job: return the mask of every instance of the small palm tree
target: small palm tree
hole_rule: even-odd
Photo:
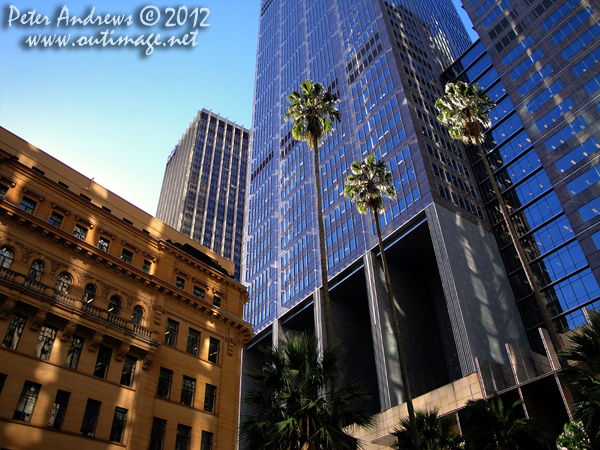
[[[523,401],[518,400],[508,407],[505,406],[501,398],[496,394],[488,400],[482,399],[475,401],[471,400],[467,402],[467,407],[463,430],[466,450],[525,450],[546,449],[548,440],[546,433],[539,426],[529,419],[523,417],[522,410]]]
[[[505,203],[482,145],[485,138],[484,130],[490,126],[491,122],[487,114],[494,104],[487,94],[480,90],[478,84],[468,84],[461,82],[456,83],[448,83],[445,88],[446,96],[437,100],[435,105],[440,111],[438,119],[441,123],[449,128],[449,133],[452,138],[476,145],[507,228],[512,242],[516,250],[520,262],[525,271],[527,280],[533,292],[534,298],[552,342],[557,352],[564,347],[554,327],[543,297],[530,266],[527,257],[511,220]]]
[[[327,343],[333,343],[333,333],[327,270],[327,257],[323,222],[321,189],[318,148],[323,139],[332,131],[335,123],[341,121],[341,116],[335,105],[338,99],[336,95],[325,90],[321,83],[315,83],[306,79],[301,85],[301,91],[293,91],[288,97],[289,104],[285,119],[292,122],[292,135],[297,140],[306,142],[313,150],[315,181],[315,188],[317,195],[317,205],[322,285],[325,310],[326,328]]]
[[[579,363],[579,367],[570,367],[567,371],[571,376],[570,384],[573,389],[575,400],[574,417],[581,421],[592,443],[592,448],[600,448],[600,314],[592,311],[589,315],[589,323],[567,333],[566,338],[571,344],[567,350],[561,353],[562,358]]]
[[[392,182],[392,175],[387,169],[385,161],[376,161],[375,155],[369,155],[362,161],[354,161],[351,165],[352,174],[345,179],[344,195],[356,204],[357,210],[362,214],[373,213],[385,276],[398,352],[409,418],[412,425],[410,429],[412,434],[415,449],[419,450],[419,435],[417,431],[416,420],[404,354],[396,304],[392,287],[383,244],[379,216],[384,210],[383,206],[385,197],[393,198],[396,194],[395,188]]]
[[[248,375],[258,383],[259,389],[249,392],[244,401],[253,406],[256,412],[243,420],[240,429],[240,439],[247,448],[254,450],[357,450],[361,443],[343,429],[353,424],[362,428],[371,427],[374,423],[373,415],[355,408],[369,397],[357,383],[351,383],[337,390],[332,390],[333,382],[338,379],[337,362],[341,355],[340,347],[335,344],[329,344],[320,356],[317,339],[309,334],[288,332],[278,348],[270,347],[262,350],[267,361],[262,369],[254,369]]]
[[[416,422],[422,450],[461,450],[463,440],[461,436],[453,432],[453,419],[449,416],[438,417],[438,410],[431,411],[416,411]],[[411,450],[414,445],[412,434],[407,433],[413,429],[409,419],[405,418],[400,421],[400,426],[405,430],[394,429],[393,434],[397,437],[398,441],[392,447],[399,450]]]

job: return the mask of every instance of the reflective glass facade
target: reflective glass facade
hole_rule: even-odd
[[[463,3],[481,37],[443,76],[444,81],[478,82],[498,104],[490,114],[493,123],[484,146],[516,229],[519,234],[557,330],[561,332],[584,323],[587,309],[600,309],[599,267],[600,257],[594,239],[599,219],[600,178],[596,167],[600,148],[598,141],[600,114],[597,105],[600,100],[596,78],[600,72],[598,40],[590,38],[600,26],[600,4],[573,0],[502,2],[467,0]],[[542,321],[493,196],[482,164],[475,149],[467,148],[468,153],[495,232],[523,320],[534,348],[539,346],[537,329]]]
[[[249,139],[249,130],[203,108],[194,119],[169,157],[167,163],[157,210],[157,218],[203,245],[235,263],[235,279],[239,281],[242,246],[243,220],[245,202]]]
[[[317,222],[312,151],[291,136],[291,125],[282,119],[287,109],[286,97],[306,79],[318,81],[338,96],[342,122],[320,147],[320,165],[329,277],[333,277],[359,259],[377,244],[371,217],[358,215],[354,206],[341,193],[351,162],[372,153],[388,162],[398,193],[397,199],[386,202],[386,211],[381,217],[384,237],[392,235],[434,200],[476,224],[483,220],[481,200],[475,189],[474,178],[463,151],[433,119],[434,101],[442,93],[438,75],[447,63],[467,49],[471,42],[450,1],[423,2],[413,5],[412,1],[304,0],[264,0],[261,4],[254,103],[252,146],[249,161],[249,182],[242,280],[248,285],[250,297],[245,310],[245,318],[259,331],[314,292],[320,285]]]

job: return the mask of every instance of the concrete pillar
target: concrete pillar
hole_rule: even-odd
[[[373,344],[381,410],[386,410],[396,405],[404,403],[403,385],[392,321],[391,312],[382,272],[372,252],[368,252],[363,256],[365,270]]]

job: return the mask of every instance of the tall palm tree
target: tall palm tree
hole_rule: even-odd
[[[368,428],[374,424],[373,414],[356,410],[356,406],[368,399],[367,392],[356,383],[350,383],[338,390],[332,389],[333,383],[338,378],[337,363],[341,355],[340,347],[334,343],[325,347],[321,356],[319,352],[317,339],[313,335],[287,332],[278,348],[270,347],[262,350],[267,361],[262,368],[251,371],[248,375],[258,383],[258,389],[249,392],[244,401],[253,406],[256,412],[243,420],[240,429],[240,440],[248,448],[255,450],[356,450],[361,447],[358,440],[343,429],[353,424],[359,427]]]
[[[463,440],[461,436],[453,432],[453,419],[449,416],[438,417],[438,410],[430,411],[416,411],[416,421],[422,450],[462,450],[462,444]],[[405,430],[394,429],[393,434],[397,437],[398,441],[393,446],[394,449],[403,450],[411,450],[413,447],[413,437],[407,431],[413,429],[409,419],[405,418],[400,421],[400,426]]]
[[[488,400],[482,399],[475,401],[471,400],[467,402],[466,416],[464,422],[463,433],[467,450],[524,450],[547,449],[548,438],[545,432],[535,423],[519,414],[522,410],[523,401],[519,399],[507,408],[499,396],[496,394]]]
[[[333,342],[333,333],[327,271],[327,257],[323,222],[321,189],[318,148],[323,139],[332,131],[335,123],[341,121],[341,116],[335,105],[338,99],[336,95],[325,90],[321,84],[306,80],[301,83],[301,90],[292,92],[288,97],[289,104],[285,119],[292,122],[292,135],[297,140],[306,142],[313,150],[315,181],[315,188],[317,195],[317,206],[320,252],[320,259],[323,295],[325,310],[327,344]]]
[[[560,354],[566,359],[578,363],[578,367],[569,367],[568,372],[571,376],[570,384],[573,389],[575,400],[574,417],[581,421],[590,439],[593,449],[600,448],[600,313],[591,312],[589,316],[589,323],[567,333],[566,338],[571,344],[566,351]]]
[[[399,323],[396,303],[394,297],[382,239],[379,216],[383,211],[384,197],[394,198],[396,193],[392,180],[392,175],[387,169],[385,161],[376,161],[375,155],[369,155],[362,161],[354,161],[351,165],[352,174],[345,179],[344,195],[356,204],[357,210],[362,214],[372,213],[374,218],[390,304],[394,329],[406,400],[415,450],[419,450],[419,435],[417,429],[416,418],[410,388]]]
[[[476,145],[507,228],[512,242],[517,252],[518,258],[525,272],[527,280],[533,292],[534,298],[555,349],[559,352],[564,347],[556,331],[534,275],[513,224],[509,216],[507,208],[482,145],[485,138],[484,130],[490,126],[491,122],[487,114],[494,104],[487,94],[480,90],[478,84],[468,84],[461,82],[454,83],[448,83],[445,88],[446,96],[437,100],[435,105],[440,111],[438,119],[441,123],[449,128],[449,133],[452,138]]]

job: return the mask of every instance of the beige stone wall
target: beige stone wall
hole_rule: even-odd
[[[0,128],[0,185],[8,189],[0,204],[0,247],[14,251],[14,260],[0,268],[0,340],[4,340],[14,313],[25,316],[27,320],[16,350],[0,345],[0,373],[7,377],[0,394],[0,447],[9,449],[68,448],[111,449],[115,448],[148,449],[153,417],[167,420],[164,448],[174,448],[178,423],[192,428],[190,448],[200,449],[202,430],[213,433],[213,450],[236,449],[241,348],[251,337],[251,327],[241,319],[247,292],[243,286],[167,241],[191,245],[227,269],[232,269],[232,264],[179,234],[111,193],[95,186],[92,202],[80,197],[71,186],[81,186],[91,181]],[[39,383],[41,388],[29,423],[13,419],[25,381]],[[48,423],[58,389],[71,393],[62,430],[49,428]],[[81,436],[80,430],[88,398],[102,402],[94,438]],[[34,354],[43,325],[56,328],[57,335],[47,362]],[[122,444],[109,442],[115,407],[127,409],[127,420]],[[64,366],[73,334],[85,338],[77,369]],[[99,344],[113,350],[106,379],[93,375],[97,361]],[[156,396],[161,366],[174,372],[169,400]],[[197,380],[193,406],[180,404],[183,375]],[[132,387],[120,384],[125,354],[137,359]],[[168,318],[180,323],[176,345],[170,346],[163,342]],[[204,411],[205,387],[207,383],[218,387],[214,413]],[[186,352],[189,328],[200,331],[199,356]],[[26,278],[32,263],[38,259],[45,267],[39,282]],[[67,294],[55,289],[57,277],[67,272],[73,281]],[[220,340],[220,351],[217,363],[208,361],[210,337]],[[96,287],[96,296],[90,306],[83,305],[82,298],[87,284]],[[118,315],[108,313],[109,300],[114,296],[120,298],[122,307]],[[140,325],[132,321],[133,307],[140,305],[145,314]],[[24,196],[37,203],[32,213],[19,207]],[[64,217],[59,228],[47,223],[53,211]],[[72,235],[76,225],[89,229],[84,241]],[[121,260],[123,248],[134,255],[130,264]],[[109,246],[106,252],[97,247],[100,237],[108,239]],[[193,296],[194,285],[206,291],[203,299]],[[215,294],[223,300],[219,308],[212,304]],[[143,270],[144,260],[152,262],[149,273]],[[177,286],[177,277],[184,281],[184,286]],[[122,220],[132,217],[133,226]],[[33,170],[31,166],[44,171],[44,175]],[[67,184],[70,188],[63,188],[57,181]]]
[[[464,407],[468,400],[475,400],[483,398],[483,394],[477,372],[414,399],[413,403],[416,410],[427,410],[438,409],[440,415],[446,415]],[[400,419],[408,416],[407,405],[405,403],[382,412],[376,416],[376,425],[368,431],[354,429],[352,434],[362,440],[365,450],[380,450],[384,448],[390,448],[395,441],[395,437],[389,435],[394,429],[398,428]]]

